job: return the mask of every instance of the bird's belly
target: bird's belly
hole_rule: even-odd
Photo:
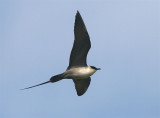
[[[95,73],[95,70],[91,69],[87,67],[82,67],[78,68],[72,68],[63,73],[64,74],[64,78],[73,79],[85,79],[89,77]]]
[[[85,79],[89,77],[95,73],[95,71],[81,70],[78,71],[73,74],[73,78],[80,79]]]

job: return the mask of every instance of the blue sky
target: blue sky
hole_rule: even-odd
[[[160,0],[104,0],[79,0],[75,1],[71,0],[66,1],[58,0],[0,0],[0,87],[0,118],[99,118],[160,118]],[[68,65],[70,52],[73,44],[74,35],[73,30],[75,16],[77,9],[81,14],[91,37],[92,47],[88,56],[88,65],[93,65],[102,69],[93,75],[89,89],[82,97],[77,97],[72,80],[64,80],[53,84],[49,84],[24,91],[20,91],[19,89],[41,83],[41,82],[48,81],[51,76],[64,72]]]

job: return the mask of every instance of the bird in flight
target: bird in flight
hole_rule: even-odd
[[[90,76],[94,74],[97,70],[100,70],[100,68],[97,68],[93,66],[88,66],[86,60],[88,52],[91,47],[91,43],[90,40],[89,35],[86,28],[82,18],[78,10],[75,17],[74,32],[74,43],[71,52],[70,56],[69,65],[65,72],[62,73],[51,77],[49,81],[33,86],[26,88],[22,89],[22,90],[31,88],[45,84],[49,83],[53,83],[59,81],[63,79],[72,79],[75,85],[75,88],[77,92],[77,95],[80,96],[84,94],[87,90],[90,84],[91,78]]]

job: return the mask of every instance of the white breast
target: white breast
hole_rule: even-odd
[[[68,70],[65,72],[67,76],[69,76],[71,78],[80,79],[84,79],[89,77],[95,73],[97,71],[95,70],[88,66],[89,67],[84,67],[72,68]]]

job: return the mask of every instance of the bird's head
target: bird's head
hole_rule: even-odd
[[[91,68],[97,71],[97,70],[101,70],[101,69],[94,66],[90,66]]]

